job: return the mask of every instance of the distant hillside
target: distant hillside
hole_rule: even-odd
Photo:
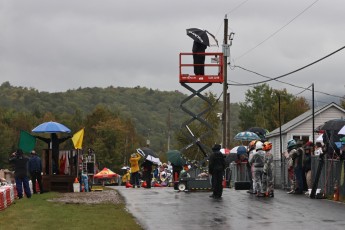
[[[28,111],[37,114],[43,114],[50,112],[54,114],[59,113],[75,114],[79,110],[82,117],[90,113],[97,105],[102,105],[124,117],[132,119],[139,134],[150,141],[152,147],[162,149],[162,147],[167,145],[169,126],[169,122],[171,133],[179,129],[183,121],[190,118],[180,109],[180,102],[188,96],[179,92],[171,92],[154,90],[143,87],[127,88],[122,87],[92,88],[82,88],[56,93],[40,92],[36,89],[23,87],[12,87],[9,82],[4,82],[0,87],[0,107],[7,108],[12,108],[18,111]],[[239,106],[236,104],[231,106],[231,128],[236,129],[238,122],[238,112]],[[197,99],[188,104],[192,109],[197,111],[200,105]],[[170,143],[172,148],[174,144],[173,138]],[[221,103],[218,108],[222,108]]]

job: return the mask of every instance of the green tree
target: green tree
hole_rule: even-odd
[[[291,120],[309,109],[309,106],[304,97],[297,97],[291,94],[287,93],[286,89],[280,90],[274,90],[266,84],[256,86],[251,90],[247,90],[246,95],[245,102],[240,104],[239,119],[240,117],[240,126],[241,130],[245,130],[251,127],[260,127],[264,128],[268,130],[272,130],[279,127],[279,97],[280,99],[280,109],[281,125]]]
[[[341,99],[340,102],[341,103],[341,107],[345,109],[345,99]]]
[[[196,138],[200,138],[201,145],[206,146],[204,150],[209,154],[212,146],[216,143],[220,143],[221,138],[219,132],[219,126],[220,124],[218,116],[217,118],[217,113],[219,110],[219,106],[218,101],[215,94],[210,92],[205,94],[205,95],[211,103],[210,105],[206,102],[202,100],[199,111],[204,111],[211,106],[209,110],[201,116],[206,122],[210,124],[211,129],[204,124],[196,120],[189,124],[188,126]],[[177,141],[177,148],[181,149],[187,146],[193,142],[193,138],[191,138],[190,134],[186,128],[187,127],[182,127],[179,132],[176,132],[175,134]],[[196,144],[190,147],[183,153],[185,157],[191,160],[195,160],[199,161],[204,159],[203,153]]]

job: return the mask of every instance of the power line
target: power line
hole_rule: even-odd
[[[260,84],[275,80],[279,79],[297,72],[302,70],[319,62],[327,58],[344,49],[345,47],[344,45],[343,47],[342,47],[331,53],[313,62],[295,70],[279,76],[274,78],[267,77],[270,79],[266,80],[252,83],[232,84],[230,84],[228,85],[238,86],[253,85]],[[253,73],[261,76],[265,76],[263,75],[258,73],[250,70],[248,70],[242,67],[238,66],[234,66]]]
[[[310,86],[307,88],[299,87],[305,89],[299,93],[293,95],[296,96],[306,91],[307,89],[308,91],[311,86]],[[316,102],[325,104],[329,104],[329,102],[322,101],[318,100],[313,100]],[[228,81],[231,82],[238,84],[242,84],[241,83],[231,80]],[[305,100],[309,101],[313,101],[310,99],[305,98]],[[254,88],[256,87],[249,85],[251,86],[247,86],[247,87]],[[318,92],[320,91],[316,91],[314,92]],[[280,95],[283,96],[285,95]]]
[[[276,31],[261,42],[257,45],[247,51],[241,55],[237,58],[234,60],[238,60],[252,51],[261,45],[274,36],[282,30],[296,19],[304,13],[315,4],[320,0],[316,0],[301,12],[293,18],[287,23],[280,28]]]

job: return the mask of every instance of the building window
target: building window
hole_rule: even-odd
[[[307,143],[309,140],[310,136],[308,135],[309,136],[305,135],[293,135],[293,139],[297,141],[296,142],[299,140],[302,140],[303,144]]]

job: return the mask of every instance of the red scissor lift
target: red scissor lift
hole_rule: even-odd
[[[193,167],[189,170],[190,178],[179,178],[179,181],[175,183],[175,189],[181,191],[200,190],[211,189],[211,186],[209,178],[198,178],[198,176],[203,170],[202,166],[203,166],[208,157],[207,152],[210,152],[210,148],[202,144],[200,140],[207,136],[211,133],[212,127],[203,117],[212,107],[212,102],[201,93],[214,83],[223,83],[223,53],[196,53],[199,55],[205,55],[205,64],[193,64],[193,53],[180,53],[179,58],[179,80],[180,84],[192,93],[192,94],[182,101],[180,105],[182,110],[191,116],[191,118],[182,124],[182,132],[191,143],[180,150],[182,156],[184,157],[183,153],[189,148],[196,144],[204,155],[204,160],[197,162],[196,161],[190,162],[189,159],[186,159]],[[196,96],[205,101],[208,105],[206,109],[196,114],[185,106],[185,103],[194,98]],[[208,131],[204,133],[199,137],[195,137],[193,133],[188,126],[190,124],[196,120],[198,121],[207,127]],[[205,75],[194,75],[194,66],[204,66]],[[188,83],[205,83],[202,87],[197,90],[193,89]]]

